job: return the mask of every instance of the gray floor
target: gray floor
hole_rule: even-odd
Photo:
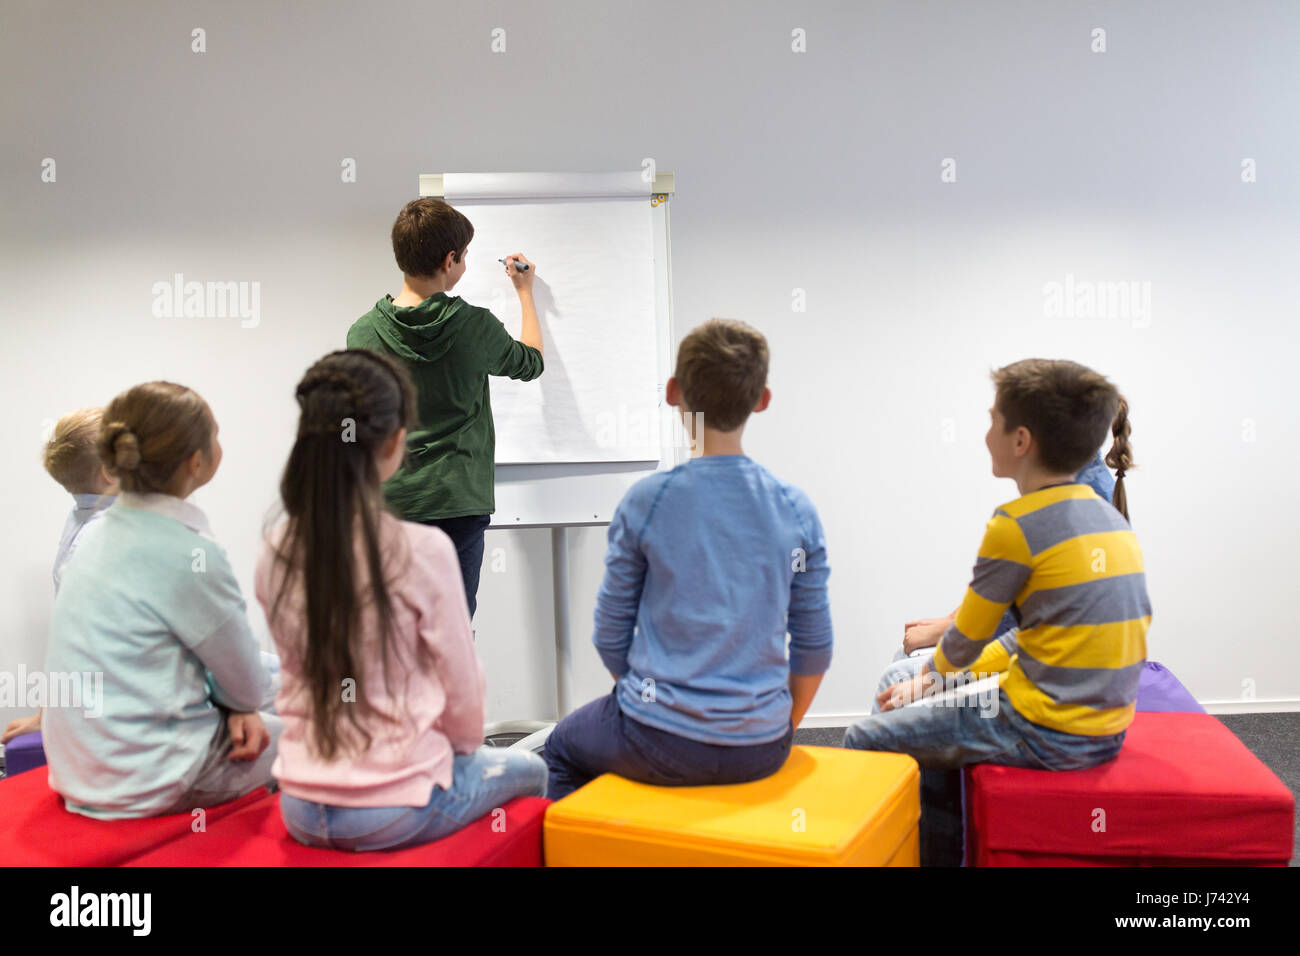
[[[1256,714],[1225,715],[1218,718],[1254,753],[1278,776],[1300,803],[1300,713]],[[841,746],[844,728],[815,728],[796,731],[795,743],[813,746]],[[1300,815],[1297,815],[1296,835],[1291,866],[1300,866]]]

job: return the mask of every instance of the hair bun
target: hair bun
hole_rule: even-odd
[[[134,433],[124,423],[115,423],[109,426],[110,434],[109,446],[112,452],[113,465],[116,470],[133,471],[138,467],[141,459],[138,440]]]

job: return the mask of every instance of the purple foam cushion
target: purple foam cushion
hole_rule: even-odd
[[[1146,661],[1140,675],[1136,706],[1137,712],[1178,712],[1205,713],[1204,709],[1170,671],[1157,662]]]
[[[5,745],[5,773],[11,776],[45,765],[46,761],[40,731],[16,736]]]

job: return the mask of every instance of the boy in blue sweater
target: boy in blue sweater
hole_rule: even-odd
[[[829,573],[824,536],[815,508],[801,490],[779,480],[743,453],[740,442],[748,415],[768,408],[768,347],[763,335],[742,322],[715,319],[693,330],[680,344],[675,375],[665,386],[668,403],[678,408],[700,454],[674,469],[645,477],[630,489],[611,520],[604,578],[597,599],[593,642],[616,683],[613,693],[588,704],[562,720],[548,739],[544,754],[549,770],[548,796],[557,800],[605,772],[656,785],[726,784],[760,779],[779,770],[788,755],[794,732],[810,705],[831,660],[832,632],[827,586]]]

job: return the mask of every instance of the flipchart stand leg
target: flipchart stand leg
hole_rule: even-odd
[[[556,663],[557,719],[562,719],[570,713],[572,698],[571,649],[570,636],[567,529],[563,527],[554,527],[551,532],[552,540],[553,593]]]
[[[551,534],[555,647],[556,655],[556,699],[557,721],[570,713],[572,700],[571,647],[570,636],[567,529],[563,527],[551,527]],[[496,732],[504,732],[507,725],[520,731],[533,730],[528,735],[511,745],[511,749],[534,751],[542,746],[555,724],[536,724],[531,722],[518,721],[493,726]]]

